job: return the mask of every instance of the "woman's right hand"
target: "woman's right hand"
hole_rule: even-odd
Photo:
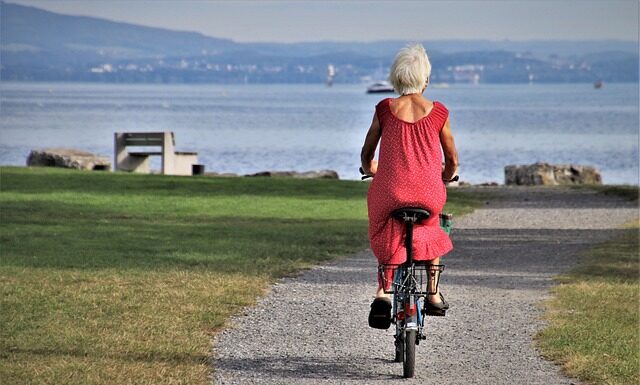
[[[453,135],[451,131],[449,118],[448,117],[440,133],[440,139],[445,161],[442,177],[443,181],[450,181],[456,174],[458,166],[458,156]]]

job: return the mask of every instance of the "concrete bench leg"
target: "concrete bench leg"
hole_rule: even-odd
[[[174,154],[175,162],[174,175],[192,175],[193,168],[192,167],[193,165],[198,163],[197,155],[187,154]]]
[[[148,156],[132,155],[127,152],[125,142],[125,133],[116,133],[114,136],[114,152],[115,154],[114,171],[127,171],[141,173],[150,173],[150,161]]]
[[[172,133],[170,132],[164,132],[162,152],[162,174],[167,175],[175,175],[175,151]]]

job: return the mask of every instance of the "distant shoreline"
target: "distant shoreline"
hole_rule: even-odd
[[[62,84],[119,85],[123,86],[140,85],[184,86],[232,86],[236,87],[251,86],[288,85],[289,86],[321,86],[327,88],[326,83],[322,81],[314,82],[247,82],[210,82],[206,81],[198,82],[146,82],[142,81],[128,82],[89,80],[21,80],[14,79],[10,80],[3,80],[0,84],[0,90],[2,85],[19,84]],[[450,87],[467,87],[498,86],[547,86],[570,85],[588,85],[592,87],[596,79],[593,81],[557,82],[483,82],[476,84],[461,82],[444,82]],[[367,82],[334,82],[332,87],[338,88],[342,86],[348,86],[361,85],[365,88],[369,83]],[[613,84],[617,85],[630,84],[640,85],[640,81],[606,81],[603,85]]]

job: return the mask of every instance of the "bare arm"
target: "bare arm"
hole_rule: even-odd
[[[374,175],[376,171],[371,169],[371,164],[373,159],[375,155],[375,151],[381,136],[381,130],[379,122],[376,114],[374,112],[374,116],[370,127],[366,135],[364,143],[362,148],[361,155],[361,165],[366,175]]]
[[[444,155],[445,161],[445,167],[443,171],[442,176],[443,180],[447,181],[453,178],[456,172],[458,165],[458,156],[453,135],[451,131],[449,118],[448,117],[440,133],[440,140]]]

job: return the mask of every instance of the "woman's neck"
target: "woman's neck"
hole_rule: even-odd
[[[424,90],[420,92],[410,93],[399,95],[402,97],[422,97],[423,95]]]

